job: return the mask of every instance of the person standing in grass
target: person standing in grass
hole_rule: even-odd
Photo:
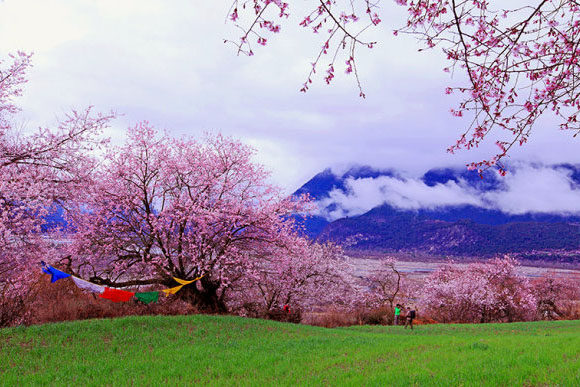
[[[413,321],[416,315],[414,308],[412,309],[409,307],[407,307],[406,319],[404,328],[406,329],[409,324],[411,330],[413,330]]]
[[[401,313],[401,305],[397,303],[394,312],[394,325],[397,326],[399,321],[399,317]]]

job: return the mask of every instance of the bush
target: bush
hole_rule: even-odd
[[[358,324],[356,317],[353,313],[348,313],[337,311],[331,310],[333,311],[317,312],[311,312],[303,314],[302,323],[304,324],[323,327],[330,328],[349,326],[356,325]]]
[[[389,307],[379,307],[375,308],[370,308],[360,309],[355,312],[359,325],[392,325],[394,318],[394,310]]]
[[[37,324],[97,318],[108,318],[135,315],[179,315],[197,313],[198,311],[188,303],[182,301],[175,297],[160,297],[159,303],[146,305],[134,299],[128,302],[116,303],[100,298],[96,295],[85,293],[74,285],[71,281],[66,279],[51,284],[49,276],[43,275],[38,275],[35,280],[31,278],[32,286],[27,298],[22,301],[22,312],[26,317],[26,321],[17,322],[21,324]]]
[[[5,283],[0,290],[0,328],[10,326],[22,324],[26,323],[25,318],[25,300],[24,296],[14,291],[13,287],[14,285],[10,283]]]
[[[302,314],[300,310],[291,312],[279,311],[270,311],[266,313],[264,317],[267,319],[284,322],[296,323],[300,323],[302,319]]]
[[[353,311],[346,311],[330,310],[319,312],[305,313],[302,320],[303,324],[326,327],[329,328],[358,325],[393,325],[394,312],[390,307],[368,308],[361,307]]]
[[[27,271],[23,271],[18,274],[4,272],[0,282],[0,328],[3,327],[19,325],[26,325],[30,323],[30,301],[35,299],[37,288],[35,285],[39,273],[31,273]]]

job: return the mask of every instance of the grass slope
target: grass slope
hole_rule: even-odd
[[[194,315],[174,317],[132,317],[109,320],[93,320],[0,330],[0,385],[42,384],[93,385],[160,385],[164,384],[261,385],[474,385],[580,385],[580,321],[569,321],[478,325],[443,325],[421,326],[411,331],[396,327],[367,326],[332,329],[232,317]]]

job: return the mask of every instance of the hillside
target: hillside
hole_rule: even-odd
[[[434,219],[424,214],[398,211],[388,206],[376,208],[361,216],[337,220],[327,225],[316,238],[321,241],[330,241],[341,244],[350,249],[392,252],[416,250],[438,255],[471,256],[485,256],[504,253],[528,253],[534,251],[559,250],[580,252],[580,224],[561,222],[557,223],[541,222],[516,222],[494,225],[477,223],[469,219],[461,219],[454,221]]]
[[[231,317],[192,315],[175,317],[134,317],[109,320],[91,320],[0,330],[0,385],[169,385],[173,384],[232,385],[462,385],[470,386],[523,385],[575,385],[580,381],[578,362],[580,351],[580,321],[566,321],[504,324],[417,326],[413,332],[400,327],[366,326],[332,329]]]

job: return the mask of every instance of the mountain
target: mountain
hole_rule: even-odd
[[[522,222],[512,222],[494,225],[477,223],[469,219],[462,219],[455,221],[445,221],[432,218],[423,213],[397,210],[389,206],[380,206],[358,217],[340,219],[328,224],[316,238],[321,241],[330,241],[340,244],[352,250],[360,250],[393,252],[418,251],[438,255],[471,256],[485,256],[506,253],[523,253],[539,250],[553,250],[580,251],[580,223],[559,222],[555,223],[534,221]]]
[[[370,178],[375,179],[381,176],[393,177],[396,174],[390,170],[381,170],[366,166],[355,166],[340,175],[335,174],[329,167],[316,175],[292,194],[296,196],[305,194],[309,195],[312,200],[319,202],[324,199],[328,198],[333,190],[347,191],[346,184],[347,179],[361,179]],[[299,223],[304,226],[304,234],[314,240],[330,222],[325,216],[316,215],[305,217],[297,216],[296,218]],[[327,212],[335,210],[337,204],[331,203],[323,209]]]
[[[296,193],[309,193],[319,205],[319,215],[301,220],[305,228],[305,234],[319,241],[331,241],[342,245],[349,250],[381,252],[419,252],[436,255],[471,256],[489,256],[504,253],[514,253],[533,259],[542,259],[547,255],[559,257],[565,256],[580,260],[580,212],[568,211],[525,211],[520,208],[519,213],[508,212],[502,205],[523,205],[529,201],[532,209],[538,207],[532,192],[519,203],[517,195],[526,190],[515,186],[516,179],[509,180],[499,176],[493,171],[486,171],[481,177],[478,173],[461,169],[433,169],[414,179],[401,177],[401,173],[391,170],[376,170],[369,167],[355,167],[342,174],[336,174],[328,169],[316,175],[299,189]],[[555,177],[564,182],[562,197],[573,200],[569,208],[580,208],[580,166],[563,164],[554,166],[519,166],[512,171],[517,176],[519,168],[531,168],[532,173],[537,170],[539,176]],[[352,212],[348,207],[351,201],[360,200],[372,185],[374,181],[378,185],[376,192],[383,193],[386,201],[361,213]],[[460,200],[456,204],[444,197],[444,205],[430,205],[435,202],[432,197],[443,194],[454,193]],[[360,198],[356,191],[361,179],[365,179]],[[330,215],[342,212],[349,215],[334,220]],[[568,208],[565,203],[545,203],[556,207]],[[561,186],[550,180],[555,189]],[[422,207],[421,200],[429,204]]]
[[[66,228],[67,224],[65,216],[64,208],[58,205],[54,205],[54,206],[48,209],[49,210],[48,214],[44,218],[45,222],[42,224],[41,229],[42,232],[46,232],[53,231],[61,229]]]
[[[335,189],[344,190],[346,189],[345,182],[348,179],[359,179],[370,178],[375,179],[381,176],[393,177],[397,174],[391,170],[385,170],[377,169],[367,166],[353,166],[345,172],[337,176],[329,167],[316,175],[296,191],[293,195],[308,194],[314,199],[318,200],[329,196],[330,192]]]

